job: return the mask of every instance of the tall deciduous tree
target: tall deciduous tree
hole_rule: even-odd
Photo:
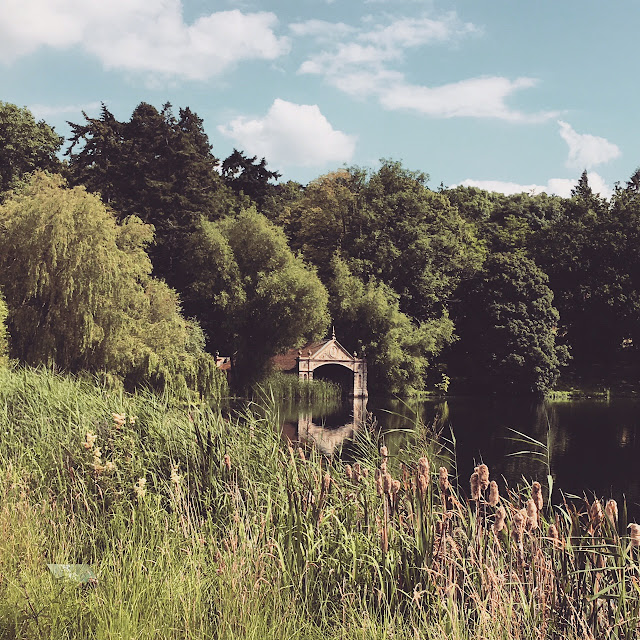
[[[271,357],[291,347],[322,336],[328,327],[327,292],[314,271],[290,251],[285,234],[252,208],[236,216],[229,216],[215,223],[203,221],[201,230],[193,236],[188,246],[192,283],[186,293],[189,309],[193,304],[202,316],[212,349],[229,350],[234,355],[236,376],[242,386],[263,376]]]
[[[407,394],[423,388],[429,364],[452,339],[453,324],[446,313],[436,319],[420,323],[416,322],[400,311],[398,297],[386,284],[372,280],[365,283],[351,273],[345,261],[336,256],[331,263],[333,274],[329,287],[331,315],[341,341],[348,349],[364,351],[368,361],[370,386],[374,390],[390,393]]]
[[[37,172],[26,185],[12,194],[0,208],[0,283],[7,297],[12,351],[14,356],[30,364],[53,363],[67,371],[107,371],[133,383],[188,387],[206,393],[218,385],[216,363],[196,345],[202,341],[200,328],[181,317],[177,295],[163,283],[150,277],[151,267],[145,248],[152,238],[152,228],[136,218],[128,218],[120,225],[96,195],[89,194],[82,188],[68,189],[61,177]]]
[[[511,254],[499,253],[488,257],[482,273],[465,285],[467,290],[461,316],[456,318],[456,327],[461,341],[456,345],[459,373],[472,379],[478,386],[523,393],[542,393],[552,388],[558,377],[562,365],[566,363],[568,356],[567,347],[556,345],[556,339],[559,316],[553,305],[553,293],[548,285],[548,278],[534,262],[519,253]]]
[[[55,133],[54,129],[43,121],[36,121],[32,113],[26,108],[20,108],[13,104],[0,101],[0,194],[12,188],[21,177],[37,169],[57,171],[60,167],[60,162],[56,155],[62,144],[63,138]]]

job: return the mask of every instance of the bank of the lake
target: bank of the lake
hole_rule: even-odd
[[[117,393],[92,383],[41,371],[0,369],[0,638],[60,638],[219,639],[257,638],[444,640],[523,640],[533,638],[636,638],[640,620],[639,565],[640,527],[629,529],[624,507],[592,501],[580,511],[549,501],[543,484],[509,492],[497,470],[480,465],[464,469],[458,459],[458,477],[472,476],[470,500],[457,489],[450,467],[442,470],[430,426],[414,421],[413,437],[396,442],[369,423],[356,431],[350,462],[323,455],[313,446],[292,447],[280,437],[279,413],[270,406],[258,414],[249,403],[239,417],[166,395]],[[46,565],[89,565],[98,580],[90,585],[54,576]]]

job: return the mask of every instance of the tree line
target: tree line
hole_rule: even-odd
[[[343,167],[305,184],[277,181],[280,176],[265,161],[236,150],[225,160],[216,158],[200,118],[190,110],[141,103],[126,121],[118,121],[104,104],[98,117],[71,124],[72,135],[66,144],[46,122],[36,122],[29,110],[0,102],[0,321],[6,317],[6,336],[0,328],[0,352],[30,364],[53,363],[65,371],[106,371],[129,386],[177,384],[203,394],[220,383],[212,353],[234,356],[234,384],[239,391],[267,375],[272,356],[325,335],[331,324],[345,347],[367,356],[373,390],[407,394],[428,387],[494,390],[542,393],[554,387],[565,365],[579,372],[595,367],[611,370],[622,360],[635,364],[634,339],[640,325],[640,170],[606,200],[591,191],[585,171],[570,198],[529,194],[507,196],[467,187],[430,189],[427,174],[405,168],[400,161],[382,159],[379,168]]]

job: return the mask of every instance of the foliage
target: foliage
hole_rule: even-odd
[[[29,173],[38,169],[55,171],[60,169],[61,164],[56,155],[62,144],[63,138],[55,133],[54,129],[41,120],[37,122],[27,107],[21,108],[13,104],[0,101],[0,202],[2,193],[16,186],[18,181]]]
[[[557,345],[556,338],[559,316],[553,305],[553,293],[548,286],[548,278],[532,261],[521,254],[496,253],[487,259],[483,272],[469,284],[464,296],[465,303],[456,319],[456,327],[461,339],[456,348],[461,356],[460,369],[472,377],[478,386],[509,390],[519,393],[543,393],[552,388],[558,378],[561,366],[566,363],[568,355],[566,347]]]
[[[340,339],[348,349],[366,353],[370,386],[375,390],[405,395],[422,388],[427,368],[430,362],[452,338],[453,324],[446,314],[437,319],[426,322],[417,323],[400,311],[397,295],[386,284],[372,280],[365,284],[353,274],[344,260],[335,257],[332,262],[333,277],[329,285],[331,315]]]
[[[0,629],[4,637],[163,638],[371,638],[409,640],[524,640],[530,638],[604,638],[633,640],[640,626],[640,596],[638,592],[640,528],[632,522],[629,532],[625,507],[589,499],[581,509],[566,501],[555,507],[538,482],[505,492],[489,485],[489,469],[482,465],[471,476],[472,493],[468,500],[444,467],[438,471],[437,447],[420,424],[415,444],[396,450],[379,449],[375,432],[365,430],[356,444],[354,465],[320,457],[317,452],[285,446],[272,416],[248,412],[241,418],[226,418],[202,405],[179,410],[158,396],[116,394],[50,373],[0,370],[0,505]],[[90,563],[99,578],[95,589],[53,579],[44,568],[49,563]]]
[[[82,188],[68,189],[61,177],[37,172],[24,188],[14,193],[0,208],[0,281],[8,301],[12,355],[29,364],[53,364],[67,371],[105,371],[118,375],[130,384],[141,383],[219,394],[221,382],[214,361],[203,352],[199,328],[181,316],[176,294],[163,283],[150,277],[151,265],[144,246],[152,239],[152,229],[133,216],[119,225],[97,196],[89,194]]]
[[[119,122],[103,104],[100,118],[90,118],[85,114],[86,124],[70,124],[73,132],[68,151],[72,183],[83,185],[90,191],[99,193],[121,220],[133,214],[154,227],[156,241],[150,251],[155,273],[181,292],[184,287],[183,266],[184,244],[187,236],[196,229],[202,216],[208,219],[218,219],[232,208],[233,197],[216,170],[219,162],[212,153],[209,141],[200,118],[188,108],[180,109],[178,117],[174,116],[171,105],[167,103],[160,112],[143,101],[134,111],[128,122]]]
[[[261,209],[274,187],[269,181],[279,179],[280,175],[277,171],[270,171],[266,166],[266,161],[263,157],[258,163],[256,156],[248,157],[241,151],[234,149],[231,155],[222,162],[221,172],[225,182],[238,196],[245,195]]]
[[[225,217],[216,223],[203,221],[199,232],[190,239],[190,265],[193,282],[187,294],[187,302],[198,310],[199,317],[206,318],[204,324],[211,346],[234,357],[234,372],[241,386],[255,382],[265,374],[271,357],[305,341],[321,337],[328,327],[327,292],[314,271],[290,251],[285,234],[252,208],[236,216]]]

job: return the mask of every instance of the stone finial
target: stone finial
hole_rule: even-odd
[[[310,357],[312,356],[312,352],[309,348],[308,352],[308,356]]]
[[[354,351],[353,354],[354,359],[357,358],[357,351]]]
[[[332,339],[334,340],[336,339],[335,328],[336,327],[332,326]]]

